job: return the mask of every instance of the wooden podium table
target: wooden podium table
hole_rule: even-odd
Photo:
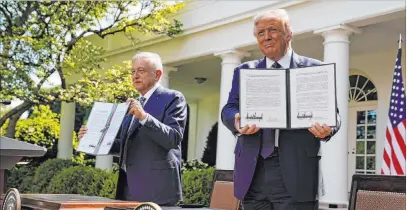
[[[138,202],[115,200],[107,198],[94,196],[88,196],[72,194],[21,194],[18,196],[20,201],[13,205],[11,209],[19,209],[15,206],[21,206],[21,210],[124,210],[129,209],[152,210],[214,210],[206,207],[198,207],[186,206],[182,207],[178,206],[159,206],[153,203],[143,202]],[[4,195],[0,198],[4,199]]]
[[[89,196],[70,194],[21,194],[21,205],[22,209],[31,209],[54,210],[58,210],[66,209],[64,210],[73,209],[77,210],[84,209],[103,209],[106,207],[129,208],[135,208],[141,204],[140,202],[132,202],[116,200],[101,197],[93,196]]]

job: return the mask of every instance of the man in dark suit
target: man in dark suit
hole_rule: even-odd
[[[187,113],[187,107],[183,94],[177,91],[168,89],[158,85],[163,72],[163,69],[160,57],[156,54],[144,52],[134,56],[132,60],[132,75],[133,85],[139,92],[141,96],[136,99],[128,99],[126,103],[131,103],[128,116],[127,114],[123,121],[119,137],[113,146],[112,150],[120,151],[120,168],[118,184],[116,195],[117,199],[140,201],[141,202],[154,202],[160,205],[172,206],[182,199],[181,176],[181,143],[186,125]],[[86,127],[82,127],[79,133],[80,139],[86,131]]]
[[[241,68],[293,68],[320,65],[321,61],[297,55],[291,48],[292,33],[287,13],[283,10],[274,10],[260,14],[254,18],[254,34],[257,39],[259,48],[265,57],[259,60],[246,62],[235,68],[231,89],[227,103],[221,111],[222,123],[238,138],[235,150],[234,189],[235,197],[242,201],[244,209],[302,210],[313,210],[318,209],[317,197],[319,176],[320,141],[328,141],[340,128],[340,119],[337,127],[333,128],[316,123],[310,129],[291,130],[261,129],[255,125],[249,125],[239,126],[239,73]]]

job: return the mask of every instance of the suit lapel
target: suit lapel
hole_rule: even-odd
[[[295,68],[304,67],[303,61],[302,57],[297,54],[293,51],[292,54],[290,66],[290,68]]]
[[[163,91],[163,89],[160,85],[154,92],[148,100],[144,107],[144,110],[151,115],[155,117],[157,117],[160,113],[158,112],[163,111],[158,107],[160,106],[159,99]]]
[[[262,57],[264,58],[260,60],[260,61],[256,66],[256,68],[266,68],[266,57]]]
[[[304,67],[303,60],[304,59],[293,51],[292,54],[290,65],[290,68],[293,68]],[[267,68],[266,63],[266,57],[263,57],[256,66],[256,68]]]
[[[158,111],[160,111],[160,109],[158,109],[159,104],[160,105],[159,101],[159,97],[161,94],[163,90],[161,86],[155,90],[146,103],[143,108],[144,108],[145,112],[155,117],[159,115]],[[135,119],[132,126],[131,125],[130,130],[128,134],[128,137],[132,136],[137,128],[139,127],[140,121],[137,119]]]
[[[131,122],[132,116],[134,116],[129,114],[127,115],[126,115],[123,121],[122,131],[121,133],[121,137],[122,139],[126,138],[127,133],[128,133]]]

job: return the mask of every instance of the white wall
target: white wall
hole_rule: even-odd
[[[198,103],[198,118],[197,129],[196,147],[195,158],[199,160],[200,160],[203,154],[204,149],[205,149],[207,137],[211,128],[216,121],[218,120],[219,106],[219,101],[220,97],[219,92],[215,94],[210,96],[206,98],[201,99]]]
[[[395,61],[397,53],[397,44],[394,49],[388,49],[381,52],[377,52],[368,54],[358,55],[353,56],[350,58],[351,68],[355,68],[361,71],[363,71],[376,87],[378,95],[377,112],[377,117],[376,134],[377,138],[376,149],[376,172],[380,173],[384,143],[385,134],[385,130],[387,125],[388,112],[390,100],[390,95],[392,83],[392,79],[394,70]],[[406,79],[406,61],[404,56],[402,56],[402,62],[403,78]],[[404,48],[403,50],[403,55],[405,54]],[[406,85],[406,81],[404,80],[404,85]]]

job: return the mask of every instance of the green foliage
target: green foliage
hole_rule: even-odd
[[[118,175],[111,175],[111,173],[104,170],[99,169],[87,166],[75,166],[63,169],[60,173],[53,178],[48,187],[48,193],[53,194],[53,193],[64,194],[79,194],[93,196],[101,195],[112,198],[114,197],[114,194],[108,194],[114,191],[115,193],[117,180],[109,180],[112,179],[116,179]]]
[[[89,106],[92,102],[100,99],[101,101],[113,99],[117,100],[118,96],[131,96],[129,87],[127,82],[122,83],[122,79],[127,77],[105,78],[99,65],[105,61],[104,54],[104,48],[88,41],[85,37],[92,34],[102,39],[115,34],[122,33],[136,44],[140,41],[137,37],[155,35],[166,35],[172,37],[181,32],[182,24],[171,17],[184,6],[183,2],[169,4],[165,1],[158,0],[140,1],[0,1],[0,58],[0,71],[2,86],[0,93],[0,99],[18,98],[30,104],[50,104],[56,101],[75,101],[84,106]],[[56,87],[51,84],[46,88],[51,75],[56,75],[61,80],[61,85]],[[73,74],[82,79],[76,83],[67,84],[74,81]],[[110,86],[103,84],[109,81],[121,81]],[[6,118],[0,118],[0,127],[5,123]],[[17,113],[17,109],[13,108],[10,115]],[[131,73],[127,69],[127,74]]]
[[[31,193],[33,192],[32,187],[34,182],[33,182],[35,174],[35,167],[33,167],[25,165],[20,165],[22,166],[16,166],[6,171],[7,175],[7,181],[6,179],[7,184],[7,188],[14,188],[18,189],[20,193]]]
[[[8,172],[8,177],[7,181],[8,187],[15,187],[21,192],[25,193],[68,194],[76,194],[100,196],[114,199],[117,187],[118,175],[118,166],[116,163],[112,171],[107,171],[88,166],[79,165],[70,160],[56,159],[52,159],[43,163],[37,168],[26,165],[15,167]],[[192,204],[200,204],[209,205],[209,199],[212,186],[212,181],[215,169],[194,160],[184,164],[182,172],[183,196],[183,203]]]
[[[199,160],[193,159],[195,160],[192,160],[185,162],[182,163],[181,171],[192,170],[200,170],[209,168],[208,165],[208,164],[197,161]]]
[[[212,128],[209,133],[207,138],[206,145],[202,158],[202,162],[206,163],[210,166],[215,166],[216,162],[216,158],[217,142],[218,126],[218,122],[216,122],[212,127]]]
[[[52,152],[56,152],[57,151],[52,151],[55,147],[55,143],[59,138],[59,132],[60,128],[59,121],[59,115],[50,111],[49,106],[39,105],[41,106],[35,107],[31,115],[26,119],[22,119],[17,122],[15,138],[19,140],[38,145],[45,147]]]
[[[198,204],[209,205],[210,192],[212,188],[212,184],[215,168],[211,167],[205,169],[186,170],[182,172],[183,193],[183,203],[190,204]]]
[[[36,165],[50,158],[55,158],[57,155],[57,143],[59,139],[60,131],[60,116],[52,111],[49,106],[40,105],[35,107],[34,107],[27,119],[21,119],[17,122],[16,129],[15,139],[23,141],[45,147],[47,149],[47,153],[43,157],[29,158],[23,158],[23,161],[33,161],[29,164]],[[75,151],[74,152],[73,160],[79,164],[90,164],[85,159],[85,154]],[[80,141],[77,138],[75,131],[73,134],[73,147],[76,148]],[[4,132],[8,125],[8,119],[5,124],[1,127],[1,131]]]
[[[15,139],[23,141],[45,147],[47,150],[46,154],[42,157],[34,158],[25,158],[25,160],[34,160],[33,165],[37,161],[41,162],[50,158],[55,158],[57,155],[57,143],[59,138],[60,132],[60,126],[59,115],[51,111],[49,106],[41,105],[36,107],[35,106],[30,116],[26,119],[21,119],[17,122],[16,129]],[[75,155],[74,159],[79,162],[83,162],[84,154],[79,153],[75,151]],[[75,131],[73,134],[73,145],[75,149],[79,142],[77,138]],[[7,124],[4,125],[6,129]]]
[[[32,189],[35,193],[47,193],[47,189],[51,181],[56,175],[62,171],[62,169],[77,165],[76,163],[71,160],[68,160],[56,158],[54,159],[50,159],[41,164],[36,170],[35,173],[34,180],[33,180],[35,184]]]
[[[95,70],[89,70],[85,72],[83,78],[79,80],[74,84],[65,89],[60,89],[60,99],[67,101],[74,101],[78,102],[80,106],[86,107],[92,105],[94,101],[109,102],[121,102],[125,101],[129,97],[137,97],[137,91],[132,87],[131,71],[128,69],[131,69],[131,61],[126,61],[121,65],[116,65],[107,71],[106,71],[105,75],[101,75]]]
[[[113,173],[109,173],[107,174],[108,178],[104,179],[103,182],[103,187],[100,192],[99,196],[114,199],[116,194],[117,184],[119,172],[113,172]]]

